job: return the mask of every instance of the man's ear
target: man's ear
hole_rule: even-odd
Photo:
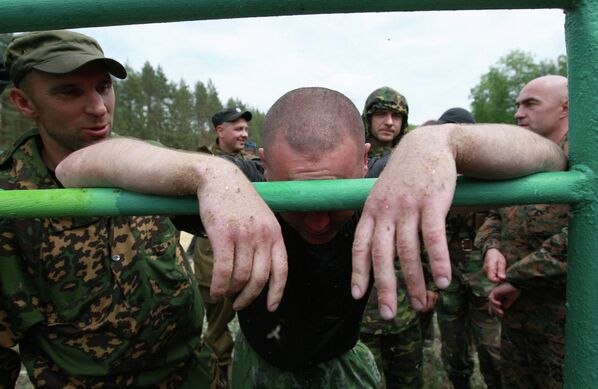
[[[561,118],[565,118],[568,117],[568,100],[565,100],[562,104],[562,109]]]
[[[24,116],[30,118],[37,118],[37,112],[35,106],[27,94],[21,89],[15,87],[10,91],[9,96],[10,100],[17,110],[20,113]]]
[[[369,143],[365,143],[364,159],[363,170],[363,177],[365,177],[367,176],[368,168],[368,159],[369,151],[371,148],[371,144]]]
[[[217,126],[216,127],[217,137],[220,138],[221,138],[224,130],[224,126],[221,124]]]
[[[263,147],[260,147],[258,150],[259,158],[261,159],[264,172],[264,176],[268,181],[268,167],[267,160],[265,156],[265,152]]]

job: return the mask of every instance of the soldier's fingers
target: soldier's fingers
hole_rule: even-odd
[[[394,318],[396,314],[397,298],[397,289],[396,276],[394,268],[394,260],[396,256],[395,239],[396,232],[394,224],[389,221],[377,221],[374,231],[372,242],[372,264],[374,272],[375,284],[377,289],[379,310],[383,319],[388,320]]]
[[[270,252],[269,247],[265,247],[262,245],[258,245],[253,254],[252,263],[253,265],[250,269],[250,274],[249,281],[244,286],[239,294],[235,299],[233,303],[233,308],[236,310],[240,310],[250,304],[259,294],[267,282],[270,271]]]
[[[371,245],[374,227],[374,222],[372,218],[367,216],[362,215],[355,232],[354,240],[352,248],[352,261],[351,292],[354,299],[361,299],[367,290],[370,278],[371,262]]]
[[[405,283],[412,307],[416,310],[420,311],[426,306],[427,298],[426,288],[420,254],[420,243],[418,227],[419,227],[419,216],[415,213],[405,213],[400,215],[400,223],[397,224],[396,237],[396,246],[398,254],[405,280]]]
[[[498,270],[497,269],[497,263],[495,259],[493,258],[489,258],[485,261],[485,265],[484,265],[486,272],[487,277],[491,282],[495,282],[495,283],[499,282],[499,279],[497,275]]]
[[[212,245],[214,257],[214,263],[212,279],[210,291],[211,296],[216,298],[224,296],[228,288],[234,265],[234,246],[226,240],[218,239],[209,239]]]
[[[498,260],[497,263],[497,279],[500,281],[502,281],[506,279],[506,261],[500,260]]]
[[[254,249],[247,240],[239,239],[235,247],[235,258],[230,282],[227,290],[227,294],[230,295],[237,293],[244,287],[252,275],[252,267],[254,263]]]
[[[428,206],[423,209],[421,224],[423,239],[430,261],[430,265],[433,277],[436,284],[439,288],[443,289],[449,286],[451,279],[451,267],[445,228],[446,212],[442,212],[438,207],[432,206]]]
[[[288,266],[286,249],[282,241],[278,241],[273,244],[271,253],[272,257],[272,261],[270,271],[270,276],[267,300],[268,310],[272,312],[277,309],[281,301],[288,274]]]

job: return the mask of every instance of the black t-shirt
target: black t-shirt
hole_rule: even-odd
[[[267,286],[250,306],[239,312],[239,322],[244,335],[251,346],[264,360],[281,369],[294,370],[312,366],[340,355],[352,348],[359,338],[359,327],[369,292],[361,300],[354,300],[351,294],[352,246],[355,228],[359,218],[359,212],[355,212],[351,219],[344,225],[332,241],[322,245],[312,245],[302,239],[300,235],[279,217],[288,257],[288,277],[281,303],[275,312],[268,312],[266,303]],[[251,161],[234,161],[252,181],[263,181],[261,166],[257,166]],[[370,160],[368,177],[377,177],[385,165],[387,158]]]

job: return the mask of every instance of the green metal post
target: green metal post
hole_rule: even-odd
[[[598,242],[596,235],[596,227],[598,220],[598,181],[594,177],[588,189],[592,191],[593,201],[576,205],[570,223],[568,283],[567,290],[568,310],[566,328],[566,338],[565,387],[574,389],[596,387],[598,380]],[[571,153],[571,159],[574,164],[584,164],[594,172],[598,171],[597,153],[598,147],[598,96],[596,92],[598,88],[598,0],[583,0],[578,3],[574,9],[568,12],[566,22],[566,37],[569,67],[570,110],[569,114]]]
[[[498,0],[494,1],[482,0],[380,0],[374,1],[352,0],[217,0],[60,0],[0,0],[0,32],[30,31],[35,30],[164,22],[266,16],[393,11],[459,10],[478,9],[523,9],[546,8],[567,8],[572,6],[576,0]]]

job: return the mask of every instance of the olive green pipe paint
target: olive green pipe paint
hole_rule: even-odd
[[[148,215],[198,214],[198,205],[195,197],[163,197],[146,195],[108,188],[95,188],[93,189],[15,190],[0,191],[0,218],[11,218],[72,216]],[[454,204],[459,205],[485,205],[508,204],[584,202],[588,196],[584,188],[587,183],[587,175],[582,171],[544,173],[510,181],[499,181],[491,182],[460,178]],[[332,180],[254,183],[255,188],[274,211],[308,211],[350,209],[360,209],[376,179],[357,179],[355,180]]]
[[[502,0],[498,1],[478,0],[380,0],[374,1],[352,0],[244,0],[63,0],[0,0],[0,32],[10,32],[102,26],[197,20],[240,18],[246,17],[341,13],[393,11],[459,10],[482,9],[523,9],[546,8],[572,8],[577,0]]]
[[[574,205],[574,212],[570,222],[568,279],[567,284],[566,358],[565,365],[565,388],[595,388],[598,381],[598,240],[597,232],[598,212],[598,181],[595,177],[587,188],[591,193],[593,201]],[[580,1],[576,9],[567,13],[566,24],[566,40],[568,57],[570,106],[569,116],[570,132],[571,160],[574,165],[582,163],[594,172],[598,172],[598,96],[596,92],[598,88],[598,1],[594,0]]]

